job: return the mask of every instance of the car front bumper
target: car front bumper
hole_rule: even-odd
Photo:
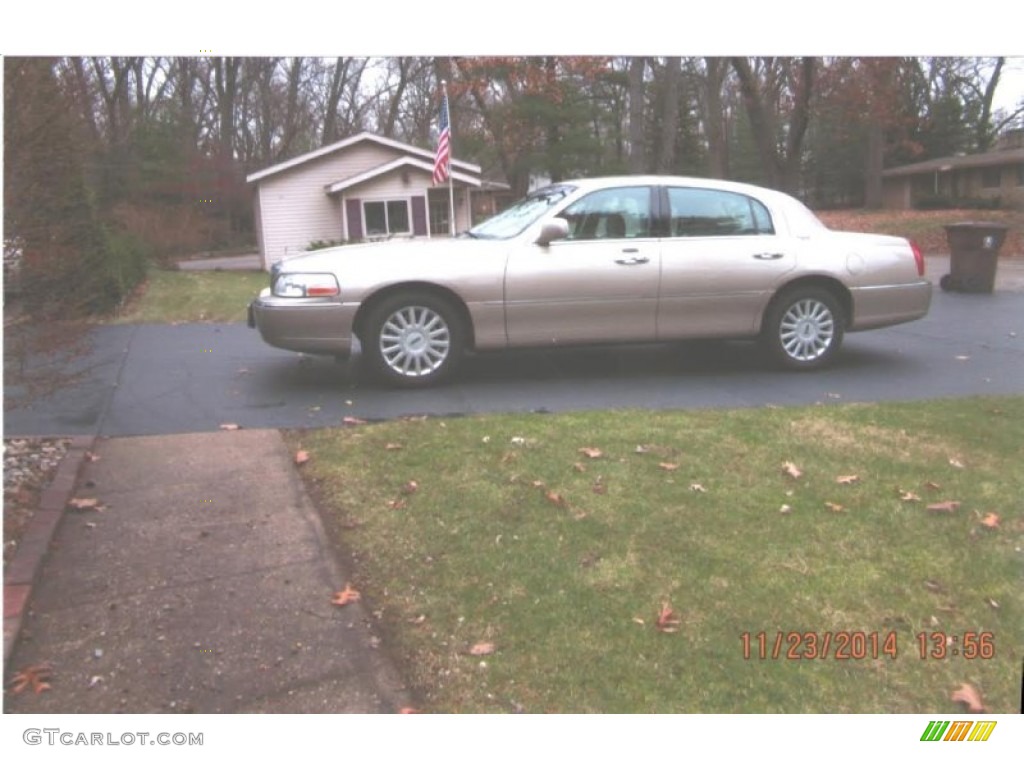
[[[265,342],[274,347],[299,352],[347,357],[352,349],[352,326],[357,306],[319,298],[303,299],[274,297],[268,288],[248,305],[248,326],[257,330]]]

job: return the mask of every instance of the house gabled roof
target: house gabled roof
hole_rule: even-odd
[[[402,167],[412,167],[429,173],[433,173],[433,164],[417,158],[405,156],[398,158],[354,176],[338,181],[326,186],[327,194],[333,194],[339,192],[375,178]],[[482,184],[479,176],[472,176],[461,173],[453,169],[452,175],[455,180],[478,187]]]
[[[887,178],[914,175],[923,173],[942,172],[958,169],[989,167],[1024,162],[1024,148],[1018,149],[1003,150],[971,155],[960,155],[934,159],[917,163],[895,167],[884,171],[882,175]]]
[[[342,150],[364,141],[370,141],[406,154],[421,158],[433,163],[434,153],[409,144],[364,131],[353,136],[290,159],[248,175],[246,181],[251,183]],[[459,167],[468,172],[479,175],[481,171],[480,166],[451,158],[452,169]]]

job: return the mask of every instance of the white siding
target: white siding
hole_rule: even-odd
[[[305,251],[312,240],[339,240],[343,238],[342,213],[340,195],[329,196],[325,191],[328,185],[381,165],[399,156],[398,151],[370,142],[364,142],[336,153],[259,180],[260,216],[262,223],[263,262],[266,268],[281,259],[297,255]]]

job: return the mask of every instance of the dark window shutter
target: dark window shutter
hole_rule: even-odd
[[[413,233],[416,236],[427,236],[427,230],[426,205],[424,197],[413,197],[411,201],[412,203]]]
[[[348,199],[346,202],[346,209],[348,228],[348,240],[352,241],[361,240],[363,236],[362,225],[361,204],[359,199]]]

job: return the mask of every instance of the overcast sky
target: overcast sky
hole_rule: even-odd
[[[108,0],[100,5],[73,0],[49,0],[45,3],[8,3],[0,29],[0,51],[5,54],[96,55],[319,55],[323,56],[551,54],[650,55],[941,55],[1014,57],[1005,69],[997,94],[997,106],[1012,109],[1024,96],[1024,40],[1019,23],[999,23],[997,6],[989,14],[958,15],[953,21],[937,7],[924,13],[921,4],[876,0],[858,0],[855,13],[840,17],[798,0],[730,0],[726,14],[723,4],[649,0],[627,14],[635,23],[623,24],[620,14],[593,11],[578,3],[525,0],[486,3],[475,0],[388,0],[387,4],[331,0],[300,0],[274,5],[215,3],[204,0]]]

